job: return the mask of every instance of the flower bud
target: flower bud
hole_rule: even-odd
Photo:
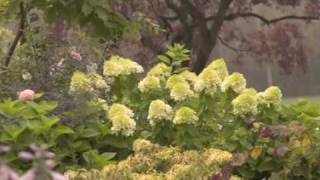
[[[19,92],[18,96],[18,100],[23,101],[31,101],[33,100],[35,96],[35,92],[33,90],[27,89],[25,90],[24,90],[20,92]]]

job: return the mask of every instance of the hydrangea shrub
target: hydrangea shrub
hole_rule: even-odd
[[[215,149],[207,149],[200,151],[191,150],[187,151],[184,151],[176,147],[165,147],[153,144],[149,141],[141,139],[137,139],[133,144],[134,150],[134,154],[126,159],[115,164],[105,166],[101,171],[93,170],[68,171],[64,174],[71,180],[111,180],[115,179],[150,180],[184,180],[188,179],[192,180],[199,179],[208,179],[213,176],[221,174],[222,168],[232,160],[232,154],[226,151]]]
[[[223,59],[214,60],[198,75],[180,66],[187,59],[180,46],[172,51],[158,58],[163,62],[155,65],[149,72],[144,72],[141,66],[134,62],[118,56],[112,57],[105,62],[102,78],[106,84],[104,93],[96,92],[95,82],[91,81],[88,89],[87,83],[79,82],[71,82],[72,95],[90,94],[91,102],[104,100],[106,106],[112,108],[105,108],[105,122],[110,125],[110,131],[114,134],[113,138],[119,138],[127,144],[127,148],[132,149],[133,139],[144,138],[163,146],[171,146],[178,147],[184,150],[202,150],[212,148],[222,149],[233,153],[234,157],[230,165],[236,174],[246,179],[283,178],[292,179],[296,178],[309,179],[313,177],[319,177],[315,172],[319,163],[311,159],[318,159],[320,150],[316,145],[320,140],[319,125],[315,121],[320,113],[308,113],[308,105],[293,106],[289,107],[283,104],[281,90],[274,85],[261,92],[247,86],[246,80],[243,75],[237,72],[229,73],[226,63]],[[300,166],[305,163],[308,164],[302,172]],[[114,107],[121,105],[121,110],[114,111]],[[84,87],[74,86],[74,84],[84,84]],[[83,73],[86,78],[90,75]],[[84,88],[90,91],[83,92]]]

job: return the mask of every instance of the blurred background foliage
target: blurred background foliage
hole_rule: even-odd
[[[56,97],[68,94],[65,88],[71,73],[75,70],[101,70],[101,63],[112,54],[116,54],[134,59],[146,68],[151,67],[156,61],[158,55],[166,52],[168,44],[179,43],[185,44],[187,48],[191,49],[192,61],[183,64],[198,72],[213,59],[223,57],[227,58],[232,71],[239,71],[247,75],[249,85],[261,90],[272,84],[280,86],[284,91],[286,96],[294,97],[299,96],[318,96],[320,89],[318,71],[320,65],[318,60],[320,55],[317,51],[317,43],[314,37],[320,37],[318,31],[318,12],[319,2],[310,0],[302,2],[294,1],[264,1],[250,0],[242,1],[234,0],[222,1],[218,0],[210,1],[169,1],[163,0],[141,1],[131,0],[127,1],[119,0],[68,0],[0,0],[1,28],[0,33],[1,45],[0,58],[1,56],[0,78],[2,95],[15,96],[16,92],[28,87],[45,92],[51,97]],[[81,55],[81,61],[74,61],[70,55],[71,50]]]

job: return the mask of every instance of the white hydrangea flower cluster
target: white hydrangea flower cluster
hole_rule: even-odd
[[[111,87],[109,85],[104,79],[103,77],[95,73],[92,73],[86,74],[79,71],[75,71],[73,75],[71,80],[70,89],[70,93],[74,95],[80,95],[86,93],[91,93],[97,90],[101,91],[102,90],[107,92],[110,91]]]
[[[195,84],[197,80],[197,75],[194,73],[187,70],[184,71],[179,74],[182,78],[186,80],[194,87]]]
[[[111,87],[108,84],[104,79],[103,77],[96,73],[90,73],[89,75],[88,73],[88,78],[90,79],[92,86],[96,89],[101,90],[110,91]]]
[[[223,59],[220,59],[213,61],[211,64],[200,73],[197,80],[195,84],[195,89],[197,92],[201,92],[205,90],[206,92],[211,94],[215,92],[221,85],[224,80],[228,75],[228,70],[225,63]]]
[[[211,64],[209,64],[207,68],[210,69],[215,70],[222,81],[226,78],[229,74],[227,67],[227,66],[224,59],[221,58],[219,59],[214,60]]]
[[[166,84],[166,89],[167,87],[170,91],[170,96],[173,100],[178,101],[182,101],[195,96],[194,92],[192,91],[191,86],[188,82],[183,76],[179,75],[172,75],[168,80]]]
[[[124,105],[116,103],[111,106],[109,111],[108,114],[109,117],[112,122],[112,126],[111,131],[115,134],[121,134],[127,136],[132,136],[136,128],[136,123],[134,119],[133,120],[134,115],[133,111]]]
[[[269,107],[272,105],[278,106],[281,102],[282,95],[281,91],[278,87],[272,86],[268,88],[263,92],[257,93],[257,91],[256,90],[252,88],[244,89],[241,94],[232,101],[233,109],[234,114],[242,116],[249,115],[254,115],[258,113],[258,109],[259,105],[266,105]]]
[[[103,74],[107,77],[116,77],[122,75],[127,75],[141,73],[144,71],[142,66],[141,66],[137,63],[129,59],[123,58],[119,56],[112,56],[110,59],[110,60],[105,61],[104,66]]]
[[[268,88],[263,92],[258,93],[259,102],[262,104],[266,104],[268,106],[272,105],[270,104],[276,105],[280,104],[282,100],[282,93],[279,87],[273,86],[272,86]]]
[[[221,86],[221,90],[224,92],[225,92],[230,89],[239,94],[244,90],[246,89],[246,80],[242,74],[236,72],[236,73],[231,74],[230,76],[226,77]]]
[[[188,107],[181,107],[176,111],[175,116],[173,122],[175,124],[192,124],[196,123],[199,119],[195,111],[192,109]]]
[[[233,109],[233,113],[237,115],[244,116],[250,114],[254,115],[257,114],[258,110],[258,98],[256,93],[251,91],[246,91],[248,92],[244,93],[241,94],[232,101]]]
[[[138,89],[142,92],[150,92],[154,90],[159,89],[161,88],[160,81],[160,79],[158,77],[154,76],[147,76],[142,80],[140,81],[138,85]]]
[[[77,72],[74,72],[72,78],[71,77],[70,90],[69,88],[70,93],[75,95],[80,94],[93,92],[94,90],[91,84],[90,78],[87,77],[87,75],[79,71],[75,71]]]
[[[150,103],[148,114],[148,119],[151,125],[154,126],[155,124],[164,120],[170,121],[173,117],[173,110],[171,106],[165,103],[161,100],[155,100]]]
[[[256,89],[252,88],[248,88],[244,89],[241,93],[242,94],[248,93],[253,94],[257,94],[257,93]]]
[[[221,85],[222,81],[218,74],[215,70],[206,68],[199,74],[198,79],[195,85],[195,89],[197,92],[201,92],[205,90],[208,92],[212,93],[216,92],[217,88]]]
[[[166,78],[170,76],[172,71],[172,68],[163,63],[160,63],[158,64],[152,68],[150,70],[147,75],[149,76],[162,77]]]

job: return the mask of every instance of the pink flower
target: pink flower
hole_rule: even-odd
[[[25,173],[19,180],[35,180],[36,176],[35,171],[35,169],[31,169]]]
[[[33,90],[27,89],[25,90],[24,90],[20,92],[19,92],[18,96],[18,100],[23,101],[31,101],[33,100],[35,96],[35,92]]]
[[[19,158],[26,161],[30,161],[34,159],[34,155],[32,153],[28,152],[20,152],[18,156]]]
[[[72,59],[74,60],[81,61],[82,59],[82,58],[81,54],[72,49],[73,50],[70,50],[69,54]]]
[[[7,167],[2,165],[1,167],[0,165],[0,179],[3,180],[18,180],[19,178],[18,174],[16,173],[12,170]]]

